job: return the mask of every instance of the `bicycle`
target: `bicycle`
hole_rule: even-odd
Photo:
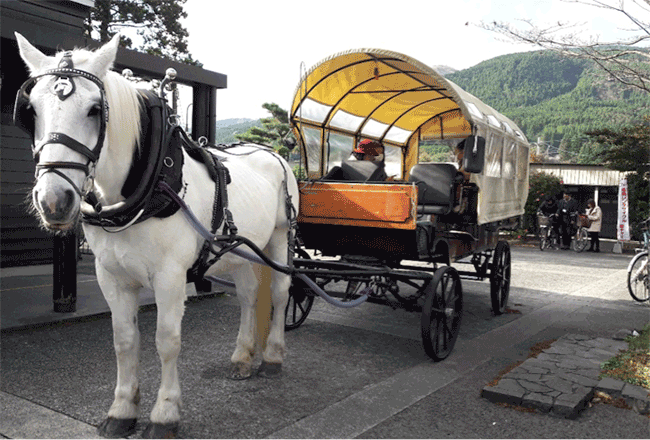
[[[558,214],[552,214],[549,216],[545,216],[541,213],[538,212],[537,217],[538,221],[540,244],[540,250],[543,251],[551,247],[556,250],[559,249],[560,237],[555,227],[553,227],[554,219]]]
[[[637,253],[632,259],[627,269],[628,276],[627,281],[628,290],[633,299],[640,302],[644,302],[650,300],[650,267],[648,263],[648,258],[650,238],[650,233],[648,230],[648,225],[650,218],[641,224],[647,224],[643,229],[642,242],[642,248],[634,249]]]
[[[590,222],[586,215],[578,214],[575,224],[577,228],[577,230],[573,237],[572,244],[574,251],[579,253],[585,250],[589,243],[589,239],[588,228],[590,226]]]

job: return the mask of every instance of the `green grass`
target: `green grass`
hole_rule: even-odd
[[[640,331],[638,336],[629,336],[625,339],[628,344],[628,349],[621,352],[601,365],[601,373],[600,377],[610,377],[624,381],[633,385],[638,385],[650,389],[650,322]]]

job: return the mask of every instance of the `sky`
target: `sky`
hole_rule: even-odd
[[[349,0],[232,0],[224,1],[202,0],[187,0],[184,8],[188,15],[182,22],[189,33],[189,51],[206,69],[227,75],[228,87],[217,92],[217,119],[240,118],[256,119],[270,116],[261,106],[266,102],[273,102],[288,110],[300,78],[302,65],[307,71],[321,60],[341,51],[362,48],[378,48],[402,53],[430,66],[445,65],[461,70],[497,56],[537,49],[531,46],[515,44],[492,32],[479,28],[479,22],[503,21],[524,26],[521,20],[529,19],[539,26],[555,24],[559,21],[578,24],[573,29],[586,39],[590,36],[598,37],[600,41],[616,41],[629,36],[630,22],[619,13],[559,0]],[[626,0],[626,7],[635,7],[631,0]],[[617,3],[623,0],[607,0]]]

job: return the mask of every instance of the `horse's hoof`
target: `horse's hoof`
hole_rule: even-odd
[[[173,422],[175,423],[163,424],[149,423],[142,434],[142,438],[153,439],[172,439],[177,438],[178,434],[179,426],[179,422]]]
[[[280,376],[282,371],[282,363],[275,363],[263,361],[261,364],[257,374],[261,377],[268,378],[274,378]]]
[[[230,378],[234,380],[242,380],[249,379],[252,375],[252,369],[251,365],[246,363],[238,362],[239,363],[234,363],[232,369]]]
[[[98,433],[105,438],[124,438],[134,433],[136,425],[137,419],[119,419],[108,417],[98,427]]]

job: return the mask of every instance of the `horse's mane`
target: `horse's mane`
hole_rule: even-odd
[[[109,118],[106,136],[110,148],[114,151],[118,148],[129,151],[134,144],[139,146],[141,129],[140,124],[140,99],[136,88],[127,80],[115,71],[109,71],[104,79],[104,84],[106,96],[109,106]]]

